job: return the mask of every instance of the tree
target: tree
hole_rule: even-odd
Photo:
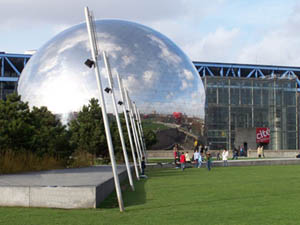
[[[157,143],[156,133],[152,130],[146,130],[144,133],[144,137],[146,146],[149,147]]]
[[[45,154],[54,156],[58,156],[64,158],[70,155],[72,151],[69,144],[69,135],[67,129],[66,131],[66,126],[62,125],[61,121],[45,107],[36,108],[38,107],[33,107],[31,114],[31,123],[34,128],[34,131],[32,143],[32,148],[34,152],[41,156]]]
[[[8,95],[6,101],[0,100],[0,147],[2,150],[22,151],[31,152],[41,157],[45,155],[45,154],[53,156],[67,157],[70,153],[70,149],[66,127],[61,124],[60,120],[45,107],[38,108],[34,106],[31,111],[28,104],[21,101],[21,97],[14,93],[15,94]]]
[[[104,124],[102,116],[101,107],[100,107],[97,99],[94,98],[90,100],[88,106],[84,105],[81,111],[77,113],[77,117],[69,122],[69,129],[71,136],[70,143],[76,150],[81,151],[85,151],[90,153],[96,156],[100,156],[106,158],[108,157],[107,145],[104,127]]]
[[[32,145],[32,136],[34,133],[34,128],[31,123],[31,119],[30,110],[28,104],[21,101],[19,96],[16,94],[12,94],[7,96],[7,101],[0,100],[0,148],[3,150],[8,150],[19,151],[31,149]]]

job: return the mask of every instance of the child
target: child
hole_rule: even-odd
[[[186,161],[185,156],[183,151],[180,157],[180,160],[182,172],[185,168],[185,163]]]
[[[209,171],[211,170],[211,166],[212,160],[211,153],[208,151],[206,155],[207,165],[207,167]]]
[[[144,176],[145,174],[144,175],[146,166],[145,161],[145,157],[142,157],[141,167],[142,171],[142,174],[140,174]]]

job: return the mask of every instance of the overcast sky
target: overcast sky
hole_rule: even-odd
[[[38,49],[55,35],[67,28],[84,21],[84,6],[88,6],[94,13],[96,19],[111,18],[123,19],[143,24],[161,32],[172,40],[194,61],[281,65],[300,66],[300,1],[294,0],[63,0],[53,0],[49,1],[35,0],[0,0],[1,11],[0,30],[0,51],[12,53],[23,53],[27,50]]]

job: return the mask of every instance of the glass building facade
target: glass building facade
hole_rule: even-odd
[[[223,77],[207,77],[202,77],[206,93],[205,120],[205,127],[207,139],[211,149],[221,149],[225,147],[231,149],[238,147],[236,142],[237,132],[241,130],[253,130],[255,133],[255,128],[262,127],[270,128],[270,143],[264,147],[267,149],[276,150],[298,149],[298,109],[297,82],[292,79],[285,79],[271,78],[245,78]]]

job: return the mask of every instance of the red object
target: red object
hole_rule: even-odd
[[[186,162],[185,155],[183,154],[181,154],[180,159],[180,163],[185,163]]]
[[[182,113],[180,112],[173,112],[173,117],[176,119],[180,119],[182,117]]]
[[[269,143],[270,141],[270,128],[256,128],[256,143]]]

